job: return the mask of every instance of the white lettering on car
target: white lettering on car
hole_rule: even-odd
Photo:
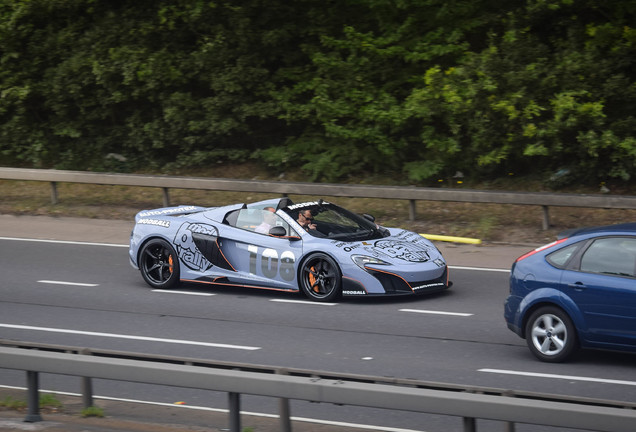
[[[170,228],[170,222],[165,220],[151,219],[140,219],[137,223],[137,224],[148,225],[158,226],[166,228]]]
[[[295,204],[288,207],[289,210],[294,210],[300,208],[308,207],[313,206],[317,206],[321,204],[326,205],[324,204],[329,204],[328,202],[324,201],[321,202],[323,203],[313,202],[308,202]]]
[[[261,251],[260,247],[253,245],[248,245],[249,257],[249,272],[257,276],[259,268],[258,263],[260,256],[260,273],[264,276],[271,279],[275,278],[278,273],[283,280],[292,281],[295,277],[295,272],[294,265],[296,261],[295,256],[292,251],[283,251],[279,257],[278,253],[275,249],[269,248],[265,248]]]
[[[442,282],[438,282],[436,283],[432,283],[421,285],[414,287],[411,288],[414,290],[418,290],[422,289],[431,288],[435,287],[444,286],[444,283]]]
[[[147,211],[139,213],[139,216],[143,218],[150,216],[167,215],[175,213],[194,211],[198,208],[194,206],[183,206],[181,207],[164,209],[162,210],[157,210]]]

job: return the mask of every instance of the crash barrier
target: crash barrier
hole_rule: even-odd
[[[34,422],[42,420],[38,408],[39,372],[84,377],[84,381],[95,378],[207,390],[227,393],[229,404],[229,431],[241,432],[240,409],[240,395],[247,394],[280,398],[280,431],[291,432],[289,399],[463,417],[464,432],[477,431],[477,419],[503,421],[507,431],[514,431],[515,423],[523,423],[598,431],[633,432],[636,421],[636,403],[570,397],[478,387],[465,387],[449,384],[390,378],[263,366],[238,363],[158,356],[134,353],[66,347],[2,340],[0,344],[0,368],[27,371],[28,412],[25,421]],[[92,405],[92,395],[83,394],[84,403],[87,407]],[[82,389],[86,392],[92,389],[85,381]]]
[[[541,206],[543,213],[542,225],[544,230],[550,227],[549,206],[615,209],[636,209],[636,196],[630,196],[515,192],[502,192],[441,188],[335,184],[250,180],[235,180],[227,179],[104,173],[38,169],[29,169],[0,167],[0,179],[51,182],[51,200],[54,205],[58,203],[57,183],[62,182],[163,188],[163,206],[170,206],[169,189],[190,189],[277,194],[287,196],[291,194],[336,197],[391,199],[409,201],[409,217],[411,221],[416,219],[416,201],[438,201],[524,205]]]

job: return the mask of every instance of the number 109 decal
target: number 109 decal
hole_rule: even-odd
[[[295,270],[294,265],[296,260],[293,252],[288,250],[281,253],[280,258],[277,250],[270,248],[264,248],[261,253],[258,246],[250,245],[248,247],[250,258],[249,272],[255,275],[259,275],[259,270],[262,275],[268,278],[274,279],[278,273],[282,279],[286,281],[293,281],[295,278]],[[260,268],[258,265],[260,255]]]

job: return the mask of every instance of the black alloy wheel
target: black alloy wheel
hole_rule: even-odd
[[[139,266],[142,276],[147,283],[154,288],[168,289],[176,285],[179,280],[180,274],[178,257],[173,247],[165,240],[157,238],[149,241],[143,246],[139,256]]]
[[[306,259],[302,266],[300,273],[300,287],[306,296],[312,300],[320,302],[326,302],[335,300],[341,296],[341,274],[338,266],[334,260],[328,255],[321,253],[317,253]]]

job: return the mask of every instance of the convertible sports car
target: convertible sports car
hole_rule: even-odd
[[[450,286],[446,262],[439,251],[430,241],[415,233],[400,229],[379,227],[372,216],[355,214],[334,204],[322,200],[294,204],[288,197],[251,203],[208,208],[193,206],[180,206],[141,211],[135,217],[136,223],[131,235],[129,254],[131,265],[140,270],[143,278],[151,287],[165,289],[173,287],[181,281],[230,286],[249,287],[302,293],[314,301],[332,301],[341,296],[399,295],[428,293],[443,290]],[[312,229],[305,229],[298,221],[299,217],[304,222],[313,222]]]

